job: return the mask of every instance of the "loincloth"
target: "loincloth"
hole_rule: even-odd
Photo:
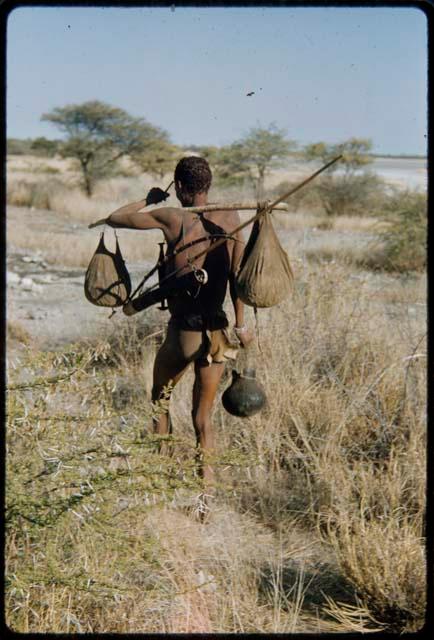
[[[197,316],[172,317],[169,322],[165,345],[167,350],[181,354],[186,362],[197,361],[209,364],[214,363],[221,363],[227,360],[236,359],[239,347],[231,341],[227,331],[227,320],[224,314],[206,318]]]

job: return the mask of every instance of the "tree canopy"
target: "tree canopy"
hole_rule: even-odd
[[[372,147],[372,141],[369,139],[357,138],[353,137],[343,142],[335,144],[327,144],[323,142],[319,142],[308,145],[304,148],[304,158],[309,161],[320,160],[322,164],[325,164],[334,158],[342,154],[342,160],[331,167],[330,171],[334,172],[338,169],[343,167],[346,173],[353,173],[358,169],[372,162],[373,158],[370,154]]]
[[[172,173],[175,165],[182,155],[182,150],[178,147],[167,140],[162,138],[156,138],[147,145],[145,150],[130,153],[132,158],[140,167],[143,171],[161,179],[168,173]]]
[[[159,141],[164,144],[168,143],[168,135],[164,130],[149,123],[143,118],[133,117],[122,109],[112,106],[100,101],[90,101],[80,104],[73,104],[55,108],[49,113],[43,114],[41,119],[50,122],[64,134],[65,138],[58,151],[64,156],[76,158],[79,162],[82,173],[84,187],[87,194],[91,196],[96,181],[106,176],[115,169],[116,163],[122,156],[145,153],[148,147],[155,144]]]
[[[287,138],[285,129],[280,129],[272,122],[267,128],[256,127],[252,128],[241,138],[228,146],[222,147],[215,153],[211,147],[210,161],[214,159],[216,164],[216,175],[228,183],[247,176],[255,186],[257,198],[259,199],[263,196],[264,188],[264,182],[266,174],[273,169],[284,165],[291,151],[296,148],[296,142]]]

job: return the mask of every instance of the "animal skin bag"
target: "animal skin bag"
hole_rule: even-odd
[[[104,233],[101,234],[98,246],[91,260],[85,275],[84,292],[88,301],[97,306],[112,307],[123,306],[128,299],[131,292],[131,280],[119,247],[118,238],[116,234],[116,249],[114,253],[107,249],[104,242]]]
[[[292,289],[293,281],[293,274],[288,257],[281,245],[272,224],[270,213],[266,213],[255,221],[238,270],[235,281],[236,290],[239,297],[245,304],[257,308],[271,307],[279,303],[288,296]]]

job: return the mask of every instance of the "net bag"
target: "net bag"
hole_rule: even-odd
[[[271,214],[265,213],[255,221],[239,267],[235,279],[235,286],[238,297],[247,305],[257,308],[271,307],[278,304],[291,293],[293,281],[293,274],[287,254],[282,247],[272,225]]]
[[[131,280],[121,253],[117,236],[116,237],[116,248],[115,253],[110,252],[106,247],[104,241],[104,233],[102,233],[99,242],[98,246],[88,266],[85,277],[84,289],[85,295],[88,301],[97,306],[112,307],[122,306],[127,300],[131,292]]]

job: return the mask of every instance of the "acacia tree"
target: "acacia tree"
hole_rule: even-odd
[[[157,141],[168,142],[168,134],[161,129],[152,125],[142,118],[133,117],[124,110],[99,101],[89,101],[78,105],[70,105],[56,108],[49,113],[43,114],[41,119],[51,122],[65,135],[65,139],[60,146],[59,151],[64,157],[72,157],[77,159],[81,169],[84,189],[88,196],[92,195],[96,181],[116,170],[117,161],[124,156],[145,152],[147,147]]]
[[[265,176],[273,169],[283,166],[291,151],[296,148],[296,142],[286,138],[286,131],[277,127],[273,122],[267,128],[255,127],[250,129],[245,136],[230,145],[220,148],[216,158],[216,175],[223,181],[228,183],[248,177],[255,186],[256,196],[259,200],[263,197]]]
[[[174,163],[182,157],[182,150],[175,145],[170,143],[167,139],[160,137],[149,142],[143,150],[131,154],[132,159],[140,166],[143,171],[161,179],[169,172],[173,172]]]
[[[305,161],[317,161],[325,164],[342,153],[342,159],[330,167],[325,175],[321,176],[312,187],[316,192],[321,203],[327,215],[331,218],[338,215],[364,212],[369,209],[373,197],[380,192],[382,182],[376,175],[363,169],[373,161],[372,157],[369,153],[372,148],[372,142],[368,139],[351,138],[339,144],[327,144],[323,142],[307,145],[304,149],[303,154]]]

